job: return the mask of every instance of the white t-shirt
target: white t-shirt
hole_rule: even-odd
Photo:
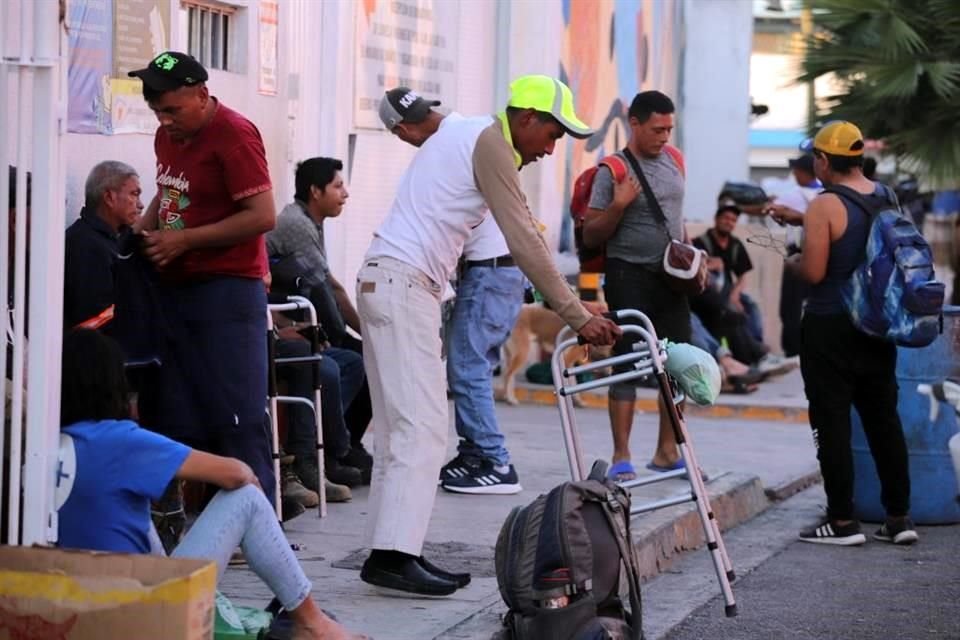
[[[786,206],[801,213],[805,213],[807,208],[812,200],[820,193],[823,187],[808,187],[796,186],[795,188],[784,193],[776,198],[775,203]],[[786,229],[786,243],[788,247],[793,246],[798,248],[802,245],[803,235],[803,230],[802,226],[788,226]]]
[[[401,180],[395,199],[384,221],[376,231],[365,258],[390,257],[420,269],[436,283],[445,283],[452,273],[472,231],[490,216],[485,200],[477,188],[474,173],[473,157],[477,137],[495,121],[491,115],[467,118],[452,112],[442,120],[438,129],[420,148]]]
[[[464,258],[469,261],[480,261],[507,255],[509,251],[506,241],[495,220],[492,216],[487,216],[481,224],[473,230],[464,247],[463,252]]]

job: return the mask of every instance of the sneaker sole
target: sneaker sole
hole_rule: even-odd
[[[523,490],[521,484],[501,484],[488,486],[462,487],[446,485],[441,483],[441,488],[448,492],[479,495],[485,494],[494,495],[513,495],[519,493]]]
[[[904,546],[911,545],[918,541],[918,534],[914,531],[905,531],[898,534],[892,538],[891,537],[874,534],[873,537],[876,540]]]
[[[807,538],[798,536],[798,540],[809,543],[822,544],[838,546],[855,546],[864,544],[866,541],[866,536],[862,533],[851,536],[839,537]]]

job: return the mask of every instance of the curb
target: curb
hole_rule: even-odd
[[[776,421],[801,424],[809,424],[809,416],[806,408],[724,402],[721,399],[720,403],[709,406],[699,406],[689,402],[684,412],[691,416],[710,418],[735,418],[751,420]],[[556,397],[552,387],[524,387],[517,385],[515,395],[520,404],[531,404],[556,406]],[[583,407],[602,409],[607,408],[607,394],[584,392],[578,395]],[[652,413],[657,411],[657,399],[653,396],[645,397],[639,394],[635,405],[638,410]]]
[[[681,553],[703,547],[705,542],[701,521],[694,504],[690,502],[656,512],[645,514],[643,519],[634,522],[633,531],[634,544],[638,553],[642,578],[646,580],[666,571]],[[755,475],[736,473],[726,473],[713,480],[707,485],[713,510],[722,531],[728,530],[751,519],[769,507],[771,503],[765,493],[760,479]]]
[[[818,468],[814,468],[813,470],[791,481],[787,482],[782,485],[765,489],[766,496],[773,502],[781,502],[814,485],[822,483],[822,476]]]

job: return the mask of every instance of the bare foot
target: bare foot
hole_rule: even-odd
[[[299,606],[290,612],[294,625],[291,640],[370,640],[366,635],[352,633],[325,614],[310,596]]]
[[[747,365],[735,359],[731,356],[725,356],[720,359],[720,364],[727,376],[739,376],[746,375],[750,369]]]
[[[360,634],[356,634],[349,631],[325,615],[323,620],[315,624],[305,625],[294,624],[291,640],[369,640],[368,636]]]

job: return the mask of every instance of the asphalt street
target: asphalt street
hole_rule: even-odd
[[[739,617],[724,619],[719,597],[699,608],[665,636],[669,640],[813,640],[826,639],[849,640],[890,638],[916,640],[933,639],[960,640],[960,525],[919,528],[920,542],[910,547],[898,547],[871,539],[874,525],[864,525],[868,536],[868,543],[860,547],[838,547],[794,542],[734,583],[739,606]]]

